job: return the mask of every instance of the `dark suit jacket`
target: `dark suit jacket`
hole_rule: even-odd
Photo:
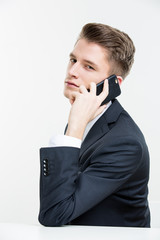
[[[148,191],[147,187],[149,176],[149,155],[147,146],[143,135],[138,127],[129,115],[122,107],[116,99],[111,106],[100,118],[94,125],[86,137],[80,149],[72,147],[61,147],[41,148],[40,153],[41,170],[40,185],[40,206],[39,219],[40,223],[46,226],[59,226],[67,224],[85,225],[114,226],[143,227],[150,227],[150,216],[147,199]]]

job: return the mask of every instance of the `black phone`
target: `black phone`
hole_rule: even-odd
[[[114,99],[121,94],[121,91],[118,80],[116,76],[117,75],[112,75],[107,78],[108,79],[109,89],[109,93],[105,100],[103,101],[101,105],[103,105]],[[101,82],[97,84],[97,88],[96,95],[98,95],[103,91],[103,87],[104,83],[105,80],[101,81]]]

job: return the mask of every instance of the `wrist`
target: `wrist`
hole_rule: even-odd
[[[77,138],[81,140],[82,140],[84,134],[85,128],[85,126],[80,125],[82,126],[72,126],[74,125],[71,126],[68,124],[67,130],[65,134],[67,136],[69,136]]]

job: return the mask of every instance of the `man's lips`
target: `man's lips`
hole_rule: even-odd
[[[64,82],[70,86],[72,86],[79,87],[79,86],[72,82],[68,81]]]

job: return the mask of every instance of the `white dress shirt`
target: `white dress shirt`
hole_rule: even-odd
[[[83,142],[85,138],[92,127],[96,122],[104,113],[110,106],[112,104],[111,100],[106,106],[106,107],[101,114],[100,114],[87,124],[87,125],[84,132],[83,139],[81,140],[77,138],[71,136],[61,135],[63,134],[53,135],[51,138],[49,142],[49,147],[61,147],[59,146],[75,147],[80,148],[82,143],[82,140]]]

